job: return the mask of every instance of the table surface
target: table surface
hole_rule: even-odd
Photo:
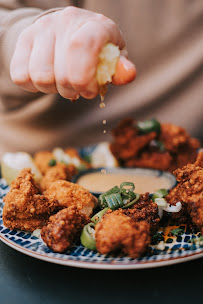
[[[114,303],[118,304],[123,303],[129,304],[134,303],[160,303],[165,304],[180,303],[202,303],[202,282],[203,258],[170,266],[156,268],[137,270],[97,270],[83,269],[64,266],[41,261],[18,252],[4,244],[0,240],[0,303],[5,304],[30,304],[39,303],[48,304],[57,303],[61,304],[66,303],[71,304],[84,303],[93,304],[108,303]]]

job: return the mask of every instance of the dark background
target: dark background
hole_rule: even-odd
[[[0,304],[33,304],[72,303],[98,304],[103,303],[114,303],[118,304],[123,303],[129,304],[134,303],[154,303],[158,304],[187,303],[202,303],[202,282],[203,258],[170,266],[156,268],[136,270],[94,270],[69,267],[45,262],[22,254],[9,247],[0,241]]]

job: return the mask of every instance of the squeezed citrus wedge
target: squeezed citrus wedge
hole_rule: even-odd
[[[134,64],[125,57],[121,55],[119,48],[115,45],[111,43],[107,43],[103,48],[99,56],[99,60],[97,68],[96,77],[97,81],[99,85],[99,93],[102,99],[103,99],[106,93],[107,89],[107,84],[112,83],[115,85],[123,85],[128,83],[134,80],[136,76],[136,69]]]
[[[108,142],[103,142],[99,144],[98,144],[96,148],[93,152],[91,156],[91,163],[93,168],[98,168],[102,167],[111,168],[118,167],[118,162],[111,152]]]
[[[39,181],[41,178],[41,174],[37,168],[32,157],[28,153],[24,152],[10,153],[8,152],[3,155],[1,162],[1,172],[2,176],[6,181],[8,185],[10,185],[12,181],[16,178],[20,171],[25,168],[31,168],[31,170],[34,175],[36,180]]]

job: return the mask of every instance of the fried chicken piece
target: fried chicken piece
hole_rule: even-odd
[[[120,122],[120,123],[112,132],[114,139],[110,146],[110,149],[114,156],[120,161],[124,162],[137,156],[140,151],[149,144],[149,142],[157,137],[157,135],[155,132],[151,132],[147,134],[143,135],[139,135],[133,119],[129,118]]]
[[[195,165],[203,168],[203,151],[200,151],[197,156],[195,163],[194,162]]]
[[[197,150],[200,146],[200,142],[196,139],[190,137],[186,130],[178,126],[168,123],[161,123],[161,132],[152,132],[144,134],[140,134],[135,119],[129,118],[120,122],[116,128],[112,130],[113,140],[110,146],[111,151],[115,157],[122,166],[151,168],[173,172],[176,169],[181,167],[186,164],[194,162],[197,155]]]
[[[192,221],[198,228],[203,235],[203,168],[199,167],[194,164],[189,164],[180,169],[177,169],[174,173],[179,183],[175,188],[171,190],[169,194],[166,198],[169,203],[173,205],[180,201],[183,206],[183,210],[180,211],[179,216],[177,213],[176,217],[183,215],[185,216],[188,214]]]
[[[72,165],[68,165],[61,163],[57,163],[55,166],[51,167],[49,167],[42,178],[40,182],[40,186],[42,190],[43,191],[44,191],[49,187],[50,183],[51,183],[58,180],[64,180],[71,181],[72,177],[77,173],[76,167]]]
[[[53,153],[49,151],[40,151],[36,153],[35,153],[34,157],[34,161],[37,167],[43,175],[45,174],[48,169],[50,169],[50,165],[49,164],[50,160],[55,160],[55,157]]]
[[[55,199],[46,197],[46,196],[39,194],[39,189],[34,179],[30,169],[23,169],[16,178],[11,185],[11,189],[4,198],[5,204],[3,210],[3,222],[5,226],[11,229],[19,229],[27,231],[32,231],[38,228],[42,228],[46,224],[48,220],[50,215],[58,211],[60,207],[58,203]]]
[[[117,210],[110,213],[105,214],[100,221],[96,224],[95,229],[96,248],[101,254],[105,254],[119,252],[123,253],[133,258],[137,258],[143,254],[146,250],[151,240],[150,235],[150,227],[148,223],[144,221],[137,222],[123,213],[122,210]]]
[[[90,220],[85,214],[79,212],[76,206],[70,206],[60,211],[55,215],[50,217],[48,225],[42,228],[41,232],[41,236],[43,240],[47,245],[51,249],[56,252],[62,253],[63,252],[72,246],[79,236],[83,228]]]
[[[92,195],[89,191],[77,184],[72,183],[67,181],[60,180],[52,183],[50,185],[44,193],[47,197],[51,197],[57,200],[62,208],[66,208],[69,206],[73,205],[77,207],[79,211],[84,213],[89,216],[92,214],[94,208],[98,205],[98,201],[96,197]]]
[[[171,155],[167,152],[162,152],[164,153],[158,152],[143,152],[141,155],[136,158],[131,159],[127,161],[126,162],[126,166],[129,167],[136,167],[151,168],[159,170],[163,170],[165,171],[169,170],[169,169],[171,165],[172,159]]]
[[[156,230],[157,230],[159,225],[160,219],[158,211],[158,207],[157,204],[152,201],[149,197],[149,193],[144,193],[146,194],[141,195],[139,199],[131,208],[123,209],[122,209],[124,214],[130,217],[137,222],[144,221],[148,222],[150,226],[150,231],[152,235]]]

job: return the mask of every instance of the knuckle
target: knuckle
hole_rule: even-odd
[[[65,75],[63,76],[64,75],[60,76],[57,78],[57,83],[62,87],[69,87],[70,85],[70,83]]]
[[[31,78],[33,82],[34,83],[38,86],[48,86],[53,84],[54,82],[53,76],[49,74],[36,73],[32,73],[31,76]]]
[[[77,15],[78,13],[78,8],[77,8],[73,6],[69,6],[63,10],[64,17],[67,18],[73,17]]]
[[[43,16],[36,20],[35,24],[41,26],[46,27],[44,28],[49,27],[53,20],[52,14],[48,14],[44,16]]]

